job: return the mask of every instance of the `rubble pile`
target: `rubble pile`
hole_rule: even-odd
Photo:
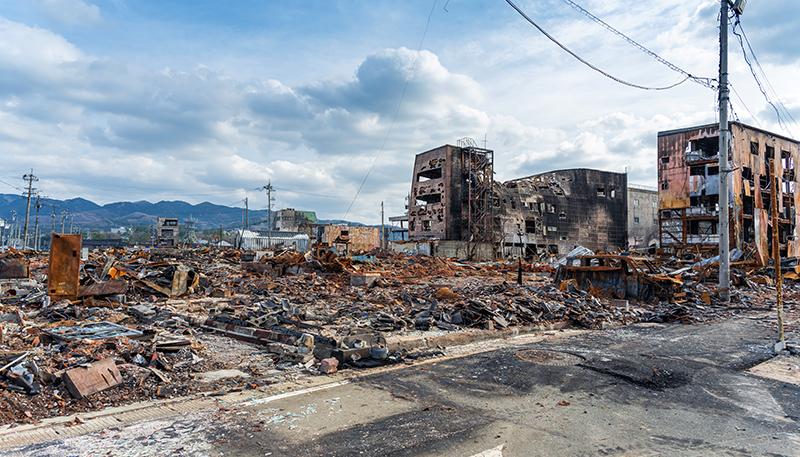
[[[524,264],[525,285],[514,284],[518,262],[473,262],[381,252],[342,258],[332,253],[251,252],[207,249],[112,249],[92,252],[80,265],[78,294],[73,297],[59,297],[49,292],[46,255],[11,250],[0,254],[0,405],[0,423],[21,422],[144,399],[251,388],[306,375],[395,363],[427,354],[409,352],[391,343],[396,336],[478,329],[489,331],[515,327],[548,328],[569,326],[594,329],[637,322],[702,322],[748,309],[767,306],[771,288],[768,272],[744,272],[735,293],[736,307],[721,307],[702,269],[667,261],[656,267],[649,261],[606,255],[604,269],[590,259],[583,268],[566,261],[559,264]],[[799,292],[792,286],[787,287],[787,300]],[[614,269],[626,262],[639,270]]]

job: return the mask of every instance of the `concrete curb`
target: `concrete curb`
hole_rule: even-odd
[[[463,349],[449,355],[407,363],[360,370],[345,370],[329,376],[311,376],[294,381],[271,385],[264,390],[249,390],[234,392],[219,396],[212,396],[207,393],[161,400],[149,400],[95,411],[45,419],[35,424],[11,424],[0,427],[0,451],[43,442],[59,440],[95,432],[114,427],[120,427],[147,420],[154,420],[226,405],[240,405],[255,401],[260,403],[295,395],[301,395],[305,392],[334,387],[377,374],[467,356],[508,346],[528,344],[530,339],[551,336],[543,332],[564,329],[565,323],[510,328],[501,330],[472,330],[445,333],[440,335],[406,335],[393,338],[386,342],[392,350],[404,349],[408,350],[450,347]],[[560,334],[565,337],[582,332],[575,330]],[[479,343],[480,347],[468,348],[472,344]]]

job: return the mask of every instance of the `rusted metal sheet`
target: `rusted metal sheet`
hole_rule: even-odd
[[[53,233],[51,237],[51,246],[48,271],[48,293],[51,299],[68,299],[73,300],[77,299],[79,292],[79,275],[81,243],[81,234],[61,234]]]
[[[607,254],[597,254],[599,255],[580,256],[568,258],[565,265],[560,265],[556,272],[556,282],[573,280],[578,288],[589,291],[592,295],[613,297],[619,299],[630,298],[645,299],[655,296],[666,299],[672,297],[675,288],[681,285],[682,281],[661,273],[652,262],[645,258]]]
[[[29,277],[29,265],[26,259],[19,258],[13,258],[9,257],[0,259],[0,279],[23,279]]]

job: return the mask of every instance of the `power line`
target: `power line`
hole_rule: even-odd
[[[571,0],[560,0],[564,3],[580,12],[592,20],[640,50],[668,68],[687,77],[694,82],[711,89],[715,89],[714,83],[716,80],[712,78],[701,77],[697,77],[665,59],[656,53],[623,33]]]
[[[760,71],[768,88],[772,91],[776,98],[779,106],[783,108],[784,112],[786,113],[793,123],[797,124],[797,122],[793,116],[780,99],[779,95],[772,85],[758,59],[742,26],[738,17],[737,18],[737,22],[734,26],[738,25],[740,31],[757,67]]]
[[[761,124],[758,119],[753,113],[744,101],[732,83],[728,83],[732,91],[741,104],[745,109],[754,121],[761,128]]]
[[[741,30],[741,25],[738,16],[737,16],[732,28],[732,32],[737,38],[741,48],[745,62],[749,68],[759,90],[760,90],[766,101],[773,109],[777,117],[778,123],[781,127],[791,135],[795,136],[784,120],[779,109],[768,94],[756,72],[751,62],[744,44],[742,35],[736,32],[737,25]]]
[[[387,130],[379,149],[373,159],[353,198],[344,214],[343,219],[346,219],[361,192],[377,161],[382,154],[387,143],[389,137],[394,128],[398,116],[404,100],[410,80],[414,77],[419,56],[430,25],[432,16],[438,1],[434,0],[429,13],[427,17],[423,32],[418,45],[412,64],[411,70],[404,83],[398,103],[393,115],[392,120]]]
[[[510,0],[505,0],[514,10],[528,22],[536,28],[551,41],[580,62],[602,75],[619,83],[627,86],[644,90],[667,90],[675,87],[689,80],[692,76],[687,74],[682,80],[668,86],[658,87],[645,86],[629,82],[620,78],[610,74],[590,63],[564,45],[547,32],[526,14],[515,4]]]

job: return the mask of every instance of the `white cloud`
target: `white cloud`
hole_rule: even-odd
[[[59,23],[72,26],[99,23],[102,19],[101,11],[96,5],[82,0],[36,0],[37,5],[43,14],[50,19]]]

